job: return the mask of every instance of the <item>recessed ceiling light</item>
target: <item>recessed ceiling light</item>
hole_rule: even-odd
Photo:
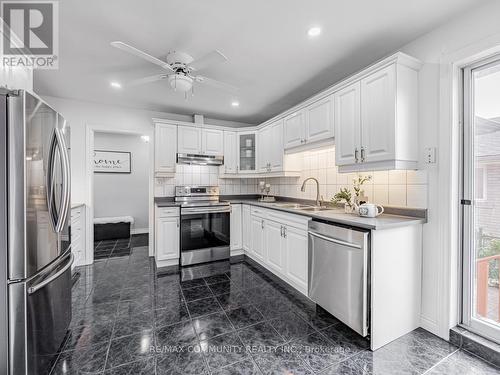
[[[231,104],[233,107],[239,107],[239,102],[237,101],[232,101]]]
[[[112,82],[110,83],[111,87],[119,89],[120,88],[122,88],[122,85],[118,82]]]
[[[311,37],[315,37],[320,35],[321,33],[321,28],[319,27],[311,27],[308,31],[308,35]]]

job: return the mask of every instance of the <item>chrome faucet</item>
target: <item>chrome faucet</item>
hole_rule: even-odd
[[[305,192],[305,185],[308,180],[312,180],[316,182],[317,193],[316,200],[316,206],[320,206],[320,193],[319,182],[316,178],[312,177],[309,177],[304,180],[302,185],[301,187],[301,191],[304,192]]]

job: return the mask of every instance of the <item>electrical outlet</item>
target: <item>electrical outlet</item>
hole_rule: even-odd
[[[434,147],[428,147],[430,148],[425,148],[425,162],[428,164],[435,164],[436,162],[436,148]]]

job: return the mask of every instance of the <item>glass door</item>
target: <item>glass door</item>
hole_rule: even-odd
[[[239,171],[244,172],[256,172],[256,135],[253,131],[253,133],[239,133],[238,147]]]
[[[477,333],[500,342],[500,295],[499,291],[500,237],[500,57],[475,64],[463,70],[464,96],[463,171],[463,273],[463,323]]]

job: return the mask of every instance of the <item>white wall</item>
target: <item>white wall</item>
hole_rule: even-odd
[[[424,65],[419,74],[419,147],[421,151],[420,168],[428,172],[428,224],[424,225],[423,242],[423,277],[422,300],[422,325],[427,329],[443,337],[447,337],[449,327],[455,325],[457,315],[450,306],[440,307],[444,304],[454,305],[457,301],[446,301],[446,292],[440,283],[444,265],[441,256],[444,250],[441,246],[443,236],[449,235],[453,228],[446,228],[446,234],[440,222],[449,222],[449,212],[442,209],[441,201],[448,199],[448,181],[444,180],[445,185],[440,185],[440,175],[444,176],[449,173],[449,165],[430,165],[424,163],[423,151],[427,147],[437,147],[448,140],[440,138],[440,128],[447,125],[440,122],[440,109],[444,105],[443,101],[451,101],[451,98],[440,97],[440,85],[442,62],[451,55],[468,48],[474,44],[483,43],[493,36],[500,34],[500,23],[497,18],[500,13],[500,2],[494,1],[458,18],[404,46],[401,50],[423,61]],[[450,160],[459,155],[441,154],[441,159]],[[446,258],[444,261],[452,262],[451,266],[456,268],[454,261]],[[446,150],[438,150],[438,154]]]
[[[94,217],[132,216],[135,222],[132,228],[133,232],[147,233],[148,229],[149,197],[149,144],[140,139],[140,135],[136,135],[96,132],[94,136],[94,146],[95,150],[118,151],[131,152],[131,174],[105,173],[94,173]]]

